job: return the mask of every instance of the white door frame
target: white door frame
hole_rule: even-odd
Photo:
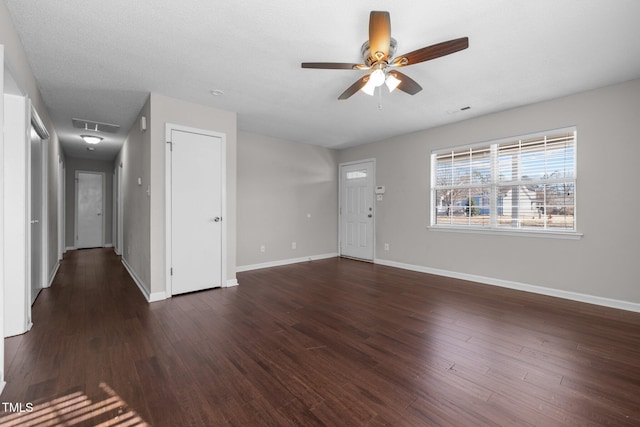
[[[78,243],[78,188],[79,173],[101,175],[102,179],[102,203],[101,212],[102,229],[100,247],[104,247],[105,243],[105,232],[106,228],[105,221],[106,185],[105,178],[105,173],[103,172],[76,170],[75,175],[75,192],[74,221],[74,247],[78,249],[77,243]]]
[[[3,342],[0,346],[0,392],[1,394],[6,384],[4,377],[5,354],[4,347],[4,281],[4,247],[5,243],[4,232],[4,146],[4,46],[0,45],[0,94],[2,97],[2,102],[0,102],[0,129],[3,129],[3,132],[0,132],[0,174],[3,178],[0,188],[0,295],[2,303],[0,306],[0,331],[2,331],[1,338]]]
[[[124,213],[123,204],[123,186],[122,182],[123,178],[123,162],[118,162],[120,163],[116,166],[117,172],[117,211],[116,215],[117,225],[117,236],[116,243],[117,241],[116,251],[117,255],[123,255],[123,242],[124,238],[123,225],[123,217]]]
[[[364,163],[372,162],[373,174],[372,192],[376,185],[376,158],[369,158],[360,160],[341,163],[338,166],[339,199],[338,204],[338,252],[339,256],[342,256],[342,211],[341,213],[343,192],[342,183],[342,168],[345,166],[349,166]],[[372,222],[373,232],[372,241],[373,249],[371,262],[374,262],[376,253],[376,200],[372,194],[373,199],[372,208],[373,215]]]
[[[38,267],[40,271],[40,283],[36,285],[41,289],[49,287],[49,273],[46,267],[48,263],[49,252],[48,237],[49,233],[48,214],[48,173],[49,145],[50,135],[39,116],[30,99],[27,97],[30,114],[27,129],[30,144],[30,131],[32,126],[40,138],[41,156],[41,168],[40,175],[41,199],[40,214],[41,236],[40,240],[41,252],[40,266]],[[29,279],[27,288],[29,293],[28,298],[29,305],[28,314],[28,320],[30,326],[32,324],[31,311],[30,307],[32,295],[31,294],[32,285],[31,280],[31,227],[27,227],[27,246]],[[30,146],[27,152],[27,177],[28,183],[27,187],[28,213],[28,223],[32,220],[31,203],[31,151]]]
[[[117,247],[118,246],[117,237],[117,214],[118,190],[117,171],[118,170],[114,169],[112,175],[112,207],[111,228],[112,232],[111,235],[111,239],[115,254],[119,253]]]
[[[172,181],[171,152],[172,131],[179,131],[221,138],[221,212],[222,219],[221,238],[221,278],[220,282],[222,287],[226,287],[227,277],[227,224],[228,224],[226,203],[227,195],[226,160],[226,134],[218,132],[190,127],[170,123],[166,123],[165,130],[165,139],[166,143],[165,152],[165,240],[166,244],[165,249],[165,291],[167,299],[172,296],[171,277],[172,255],[172,198],[171,185]]]
[[[65,184],[66,180],[65,175],[65,168],[64,161],[61,155],[59,155],[58,164],[58,187],[57,191],[58,199],[57,201],[58,205],[57,209],[58,215],[58,222],[57,226],[58,230],[58,261],[62,260],[66,248],[65,239]]]

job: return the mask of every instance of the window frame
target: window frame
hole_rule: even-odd
[[[432,150],[430,155],[429,224],[428,229],[436,231],[489,234],[577,239],[581,238],[582,234],[578,232],[577,191],[578,172],[577,159],[578,144],[577,129],[576,125],[554,129],[465,145]],[[571,183],[573,187],[573,228],[564,228],[554,229],[547,225],[543,227],[525,226],[512,227],[499,225],[497,203],[498,197],[497,192],[499,187],[505,187],[505,180],[501,180],[499,175],[500,165],[499,159],[500,147],[510,143],[517,143],[534,139],[540,139],[563,133],[573,133],[573,177],[563,177],[561,181]],[[489,221],[488,225],[437,223],[437,191],[454,188],[468,188],[485,187],[489,189]],[[489,184],[476,185],[472,182],[456,186],[452,183],[445,185],[436,185],[438,168],[437,163],[438,156],[460,152],[464,150],[469,150],[472,158],[474,152],[490,151],[490,157]],[[543,182],[556,183],[560,180],[550,179],[545,181],[538,179],[536,183]],[[518,180],[513,180],[511,185],[517,185]]]

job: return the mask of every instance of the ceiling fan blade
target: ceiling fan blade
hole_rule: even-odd
[[[391,39],[390,17],[389,12],[381,11],[373,11],[370,13],[369,30],[369,44],[371,55],[377,61],[385,60],[388,57]]]
[[[367,76],[364,76],[358,80],[348,88],[340,95],[338,99],[343,100],[347,99],[353,95],[357,92],[363,87],[364,87],[367,82],[369,79],[369,75],[365,75]]]
[[[388,72],[402,82],[396,88],[403,91],[411,95],[414,95],[422,90],[422,87],[414,80],[405,74],[395,70],[390,72]]]
[[[440,43],[419,49],[403,55],[397,56],[390,65],[401,67],[410,65],[434,59],[454,53],[458,51],[466,49],[468,46],[468,37],[464,37],[462,38],[456,39]]]
[[[307,62],[301,64],[301,68],[324,69],[347,69],[352,70],[369,69],[364,64],[346,63],[319,62]]]

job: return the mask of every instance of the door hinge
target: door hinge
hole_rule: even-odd
[[[168,143],[170,147],[170,151],[172,151],[172,141],[166,141],[167,145]]]
[[[173,273],[173,268],[170,268],[170,274],[172,277]]]

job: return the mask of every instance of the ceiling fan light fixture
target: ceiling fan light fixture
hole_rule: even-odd
[[[103,139],[102,137],[91,135],[81,135],[81,137],[86,143],[94,145],[100,143]]]
[[[391,74],[388,74],[386,78],[385,83],[389,90],[389,92],[393,92],[398,86],[401,82],[396,76],[390,73]]]
[[[372,96],[374,95],[376,86],[372,83],[372,79],[369,79],[365,85],[361,88],[362,91],[368,95]]]
[[[374,87],[378,87],[382,85],[385,81],[385,74],[383,70],[381,69],[377,69],[371,73],[369,81]]]
[[[360,89],[365,93],[371,96],[373,96],[375,92],[375,88],[380,86],[385,83],[386,75],[382,69],[378,68],[369,74],[366,84]]]

